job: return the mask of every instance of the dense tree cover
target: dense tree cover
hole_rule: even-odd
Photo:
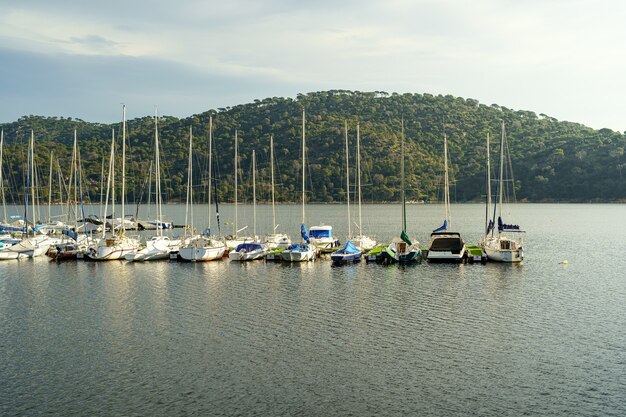
[[[364,201],[398,201],[400,194],[400,145],[402,120],[406,139],[407,199],[437,201],[441,193],[443,134],[448,138],[452,176],[455,186],[451,193],[456,201],[481,201],[484,197],[486,138],[490,133],[493,155],[497,154],[501,120],[505,122],[515,177],[517,201],[619,201],[626,198],[626,189],[622,176],[626,168],[626,135],[606,129],[595,130],[576,123],[559,121],[548,116],[451,96],[334,90],[298,95],[297,99],[273,97],[242,105],[214,110],[184,118],[164,117],[159,119],[159,129],[164,197],[165,201],[184,201],[186,191],[189,130],[194,129],[194,191],[196,200],[206,199],[209,114],[213,114],[214,136],[214,164],[220,201],[232,201],[234,188],[234,132],[238,131],[240,167],[240,200],[251,199],[251,151],[256,150],[258,162],[258,199],[270,199],[269,136],[275,136],[277,201],[300,201],[301,111],[305,108],[308,164],[307,186],[311,202],[345,201],[344,121],[348,120],[351,158],[351,168],[355,167],[356,124],[360,123]],[[67,118],[25,116],[14,122],[1,125],[5,141],[3,166],[9,203],[23,201],[28,140],[33,130],[40,196],[47,199],[48,168],[51,150],[64,178],[68,177],[74,128],[78,133],[81,160],[91,201],[99,201],[103,160],[106,171],[113,129],[118,149],[116,157],[121,158],[120,124],[108,125]],[[127,121],[127,188],[129,201],[148,198],[145,186],[154,152],[154,118],[145,117]],[[54,185],[54,199],[62,192]],[[58,184],[56,168],[53,183]]]

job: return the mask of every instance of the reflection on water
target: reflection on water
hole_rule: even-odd
[[[227,260],[203,263],[50,262],[45,258],[0,264],[0,411],[1,415],[303,415],[626,415],[624,345],[626,283],[618,273],[626,246],[619,230],[602,221],[583,231],[572,228],[582,209],[578,206],[522,206],[522,222],[529,231],[526,262],[522,264],[383,266],[363,263],[334,267],[327,261],[300,263],[231,262]],[[583,210],[590,219],[624,219],[621,206],[591,206]],[[411,213],[424,224],[437,223],[439,213],[430,206],[411,206]],[[389,206],[375,206],[364,211],[368,216],[384,219]],[[374,231],[379,235],[395,233],[394,220]],[[338,207],[314,206],[314,215],[335,213]],[[482,217],[482,206],[461,207]],[[474,227],[467,221],[460,226],[469,237]],[[585,239],[584,250],[571,244]],[[559,262],[569,259],[567,269]]]

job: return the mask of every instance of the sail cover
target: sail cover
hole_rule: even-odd
[[[302,224],[301,227],[301,235],[304,240],[306,243],[310,243],[310,239],[305,225],[306,224]]]
[[[400,237],[402,241],[406,242],[408,245],[412,245],[412,242],[404,230],[401,233]]]
[[[498,229],[499,231],[514,230],[519,230],[520,228],[520,226],[519,225],[509,224],[504,224],[501,218],[502,217],[498,217]]]
[[[446,220],[445,218],[443,225],[438,228],[434,230],[433,229],[433,233],[437,232],[446,231],[448,226],[447,218]]]
[[[353,241],[348,241],[343,248],[335,252],[335,253],[342,254],[355,254],[360,253],[360,250],[351,242]]]

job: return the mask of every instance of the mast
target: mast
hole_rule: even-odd
[[[405,185],[404,162],[404,123],[402,117],[401,124],[401,189],[402,211],[402,231],[406,233],[406,218],[405,195]]]
[[[189,141],[188,164],[188,171],[187,194],[186,204],[185,221],[185,225],[189,226],[190,232],[193,230],[193,205],[192,182],[192,174],[193,176],[192,167],[193,167],[192,160],[192,126],[190,126],[189,131]]]
[[[53,152],[51,149],[50,156],[49,179],[49,188],[48,215],[48,223],[51,223],[51,211],[52,191],[52,186],[53,156]]]
[[[235,150],[234,164],[235,170],[234,169],[235,180],[234,199],[234,203],[235,207],[234,208],[235,216],[234,223],[233,236],[237,236],[238,224],[237,226],[238,212],[238,206],[237,208],[238,202],[238,174],[237,176],[238,166],[237,156],[238,142],[237,129],[235,129],[235,146],[234,150]]]
[[[445,219],[448,220],[448,228],[452,228],[451,219],[450,206],[449,187],[448,164],[447,136],[444,132],[444,201]]]
[[[30,167],[31,173],[30,171],[31,177],[31,196],[32,210],[33,218],[32,216],[33,230],[33,235],[35,229],[36,219],[35,194],[35,190],[33,186],[35,179],[34,156],[34,133],[31,129],[31,137],[30,158],[31,162]]]
[[[211,205],[212,183],[212,134],[213,128],[212,119],[212,115],[210,115],[209,122],[209,146],[208,153],[209,151],[208,164],[208,223],[208,231],[209,237],[211,234]]]
[[[358,197],[358,202],[359,224],[359,234],[361,237],[363,233],[362,230],[362,215],[361,206],[362,202],[361,187],[361,178],[360,155],[360,125],[361,124],[357,123],[357,175]]]
[[[101,170],[100,192],[100,205],[99,203],[100,211],[100,220],[105,221],[104,216],[105,218],[106,213],[103,214],[103,210],[104,204],[103,206],[104,186],[104,172],[105,160],[105,156],[103,153],[102,157]],[[107,198],[108,200],[108,195]]]
[[[486,152],[487,160],[486,165],[487,169],[486,176],[486,190],[487,196],[486,200],[485,223],[485,239],[488,232],[489,216],[489,212],[491,208],[491,189],[490,156],[490,137],[488,132],[487,134],[487,141]]]
[[[123,115],[122,138],[122,180],[121,203],[121,231],[123,235],[125,232],[125,182],[126,178],[125,165],[125,155],[126,133],[126,109],[124,104],[123,107]]]
[[[270,155],[271,165],[270,163],[271,171],[271,184],[272,188],[271,189],[272,206],[273,232],[271,233],[275,233],[276,227],[275,204],[275,195],[274,186],[275,188],[274,179],[274,154],[273,135],[270,135]]]
[[[71,171],[73,172],[73,177],[74,193],[73,197],[74,227],[74,232],[77,232],[77,207],[76,209],[77,201],[77,184],[81,184],[78,180],[79,171],[78,170],[78,157],[77,136],[77,132],[75,128],[74,132],[73,159]],[[82,184],[80,193],[81,199],[81,208],[82,206]],[[68,217],[70,214],[68,212]],[[68,198],[69,201],[69,195]]]
[[[498,186],[498,205],[494,207],[494,224],[496,220],[496,215],[497,213],[500,217],[502,213],[503,193],[503,182],[504,160],[504,149],[505,131],[504,122],[502,119],[501,124],[501,128],[500,151],[499,169]]]
[[[157,209],[157,236],[163,236],[162,210],[162,206],[160,176],[160,150],[159,146],[158,125],[158,114],[155,109],[155,181],[155,185],[156,196],[155,197]],[[150,192],[149,197],[150,199]]]
[[[114,182],[114,160],[115,138],[115,132],[112,128],[112,138],[111,145],[109,166],[109,170],[107,178],[107,188],[104,209],[104,214],[102,220],[103,221],[102,236],[103,240],[105,238],[106,228],[106,214],[108,206],[109,200],[109,192],[112,188],[112,213],[114,214],[114,187],[110,187]],[[113,222],[114,216],[112,214],[111,228],[112,228],[111,232],[114,233],[114,226]]]
[[[302,224],[305,224],[305,110],[303,107],[302,112]]]
[[[350,193],[349,170],[349,158],[348,139],[348,135],[347,120],[344,120],[345,141],[346,163],[346,184],[347,206],[348,232],[348,239],[352,238],[351,224],[350,211]]]
[[[25,198],[24,203],[25,201],[24,212],[24,227],[23,234],[28,235],[28,219],[27,221],[28,213],[28,207],[29,191],[31,179],[30,172],[31,174],[31,157],[30,159],[32,143],[32,138],[34,134],[31,129],[31,141],[29,141],[29,146],[28,155],[27,162],[28,160],[27,171],[27,181],[25,189]]]
[[[256,241],[256,185],[256,167],[255,154],[255,150],[253,150],[252,153],[252,167],[253,189],[253,237]]]
[[[6,202],[4,189],[3,168],[3,143],[4,133],[2,129],[0,132],[0,192],[2,201],[3,213],[3,220],[4,224],[8,224],[7,223]]]

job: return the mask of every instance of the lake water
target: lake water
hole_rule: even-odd
[[[380,266],[363,263],[336,268],[326,261],[291,265],[259,262],[240,264],[226,260],[208,263],[49,262],[47,258],[0,263],[0,416],[74,415],[141,415],[398,416],[402,415],[465,416],[537,415],[542,416],[626,416],[626,238],[626,205],[515,205],[515,220],[528,231],[524,264]],[[397,205],[368,205],[363,208],[365,231],[383,240],[400,234],[400,211]],[[426,244],[429,231],[442,224],[442,207],[433,205],[410,205],[408,234]],[[483,205],[454,205],[454,226],[468,242],[477,243],[483,227]],[[309,205],[310,224],[331,223],[342,242],[347,226],[345,205]],[[295,237],[299,230],[300,206],[279,206],[279,229]],[[258,234],[266,233],[271,220],[270,207],[260,205]],[[184,206],[168,206],[166,210],[177,224],[184,221]],[[239,225],[251,224],[251,207],[240,207]],[[223,222],[232,221],[232,206],[221,206]],[[207,213],[196,212],[197,227],[205,227]]]

